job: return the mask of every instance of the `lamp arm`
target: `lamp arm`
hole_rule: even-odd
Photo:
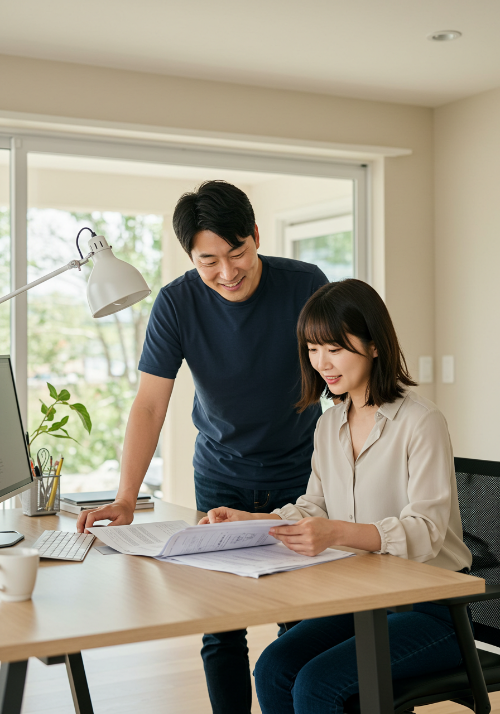
[[[26,291],[62,273],[71,269],[76,269],[80,270],[82,266],[88,262],[93,255],[93,251],[86,256],[86,257],[81,260],[73,260],[64,266],[20,288],[0,298],[0,304],[9,300]]]

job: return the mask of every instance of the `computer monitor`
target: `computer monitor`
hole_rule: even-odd
[[[10,358],[6,356],[0,356],[0,503],[28,489],[33,482],[25,434],[21,418]],[[0,547],[12,544],[20,540],[19,533],[16,540],[13,532],[0,532]]]

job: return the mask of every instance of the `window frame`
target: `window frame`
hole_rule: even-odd
[[[326,178],[349,179],[353,180],[353,223],[356,245],[356,274],[370,283],[369,199],[370,165],[358,162],[336,160],[311,154],[291,156],[272,151],[201,147],[181,143],[166,145],[162,142],[117,139],[75,138],[58,134],[48,135],[0,133],[0,148],[9,148],[11,152],[11,280],[12,290],[27,284],[27,266],[28,154],[42,153],[117,159],[132,161],[273,173]],[[22,417],[26,424],[27,416],[27,292],[11,300],[11,355]]]

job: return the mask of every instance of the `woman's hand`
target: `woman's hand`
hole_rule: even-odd
[[[339,530],[338,526],[340,522],[318,517],[307,517],[290,526],[286,526],[274,527],[269,530],[270,534],[280,541],[290,549],[298,553],[309,556],[315,556],[322,552],[327,548],[338,543],[337,539],[339,534]]]
[[[240,521],[253,519],[259,515],[226,507],[218,507],[220,508],[211,509],[204,518],[199,521],[198,525],[213,523],[223,523],[235,521]]]
[[[336,546],[344,546],[374,552],[379,552],[381,547],[381,538],[377,527],[373,524],[361,524],[316,517],[307,517],[291,526],[283,526],[270,529],[269,533],[282,542],[290,549],[298,553],[310,556],[317,555],[329,547]]]

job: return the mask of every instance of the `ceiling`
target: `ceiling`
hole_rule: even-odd
[[[430,106],[435,106],[500,86],[500,0],[251,0],[104,0],[43,0],[0,0],[0,53],[180,76]],[[463,37],[453,42],[430,42],[425,38],[430,32],[449,29],[462,31]]]

